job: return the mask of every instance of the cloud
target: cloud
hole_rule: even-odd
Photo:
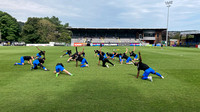
[[[19,0],[8,0],[6,1],[0,1],[0,10],[7,11],[11,14],[15,16],[18,20],[25,21],[29,17],[43,17],[57,15],[72,17],[76,17],[80,16],[75,13],[74,12],[79,10],[79,9],[72,6],[67,6],[64,11],[58,7],[53,7],[47,3],[40,3],[36,0],[37,1]],[[62,6],[64,5],[59,5]],[[72,11],[69,11],[70,10]]]
[[[167,21],[167,8],[165,4],[165,0],[105,0],[56,0],[5,0],[0,0],[0,10],[7,12],[16,18],[21,21],[25,21],[29,17],[43,17],[50,16],[48,17],[54,16],[59,17],[64,23],[69,22],[72,27],[161,27],[165,28]],[[173,0],[173,4],[170,8],[169,30],[175,30],[190,29],[194,28],[196,29],[200,29],[200,22],[198,18],[200,18],[200,0]]]

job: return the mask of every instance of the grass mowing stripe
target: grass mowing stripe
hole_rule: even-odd
[[[200,111],[200,96],[199,94],[200,90],[198,87],[200,83],[198,73],[200,72],[199,65],[200,61],[198,59],[199,54],[197,49],[189,48],[171,48],[169,47],[163,50],[159,48],[140,47],[136,47],[136,53],[141,50],[143,61],[165,76],[165,79],[163,80],[153,74],[154,83],[140,79],[136,79],[137,69],[135,66],[127,65],[120,65],[117,60],[114,61],[110,60],[116,65],[115,67],[105,68],[101,66],[97,66],[98,58],[94,56],[94,49],[99,49],[99,47],[85,47],[86,58],[89,63],[90,67],[86,68],[75,67],[75,62],[66,63],[68,56],[61,58],[59,56],[65,53],[61,52],[66,49],[76,50],[72,47],[38,47],[47,52],[47,59],[44,66],[52,70],[48,72],[41,70],[30,71],[30,65],[20,66],[14,66],[13,63],[20,61],[20,57],[24,55],[36,55],[39,51],[34,47],[1,47],[0,50],[1,55],[0,62],[1,73],[0,76],[0,107],[2,112],[9,111],[57,111],[111,111],[150,111]],[[62,62],[67,70],[75,74],[74,78],[62,73],[57,79],[53,71],[57,62]],[[108,47],[104,46],[102,51],[110,51],[116,47]],[[124,52],[126,48],[119,46],[115,48],[121,50],[118,52]],[[184,54],[182,58],[173,54]],[[127,47],[129,51],[133,49],[133,47]],[[83,46],[77,49],[82,50]],[[143,72],[139,73],[141,77]]]

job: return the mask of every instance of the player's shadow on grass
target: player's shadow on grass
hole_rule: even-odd
[[[137,77],[137,74],[132,73],[132,74],[129,73],[128,75],[135,77]]]
[[[106,81],[103,79],[99,80],[100,79],[96,80],[77,81],[75,85],[71,85],[74,87],[66,87],[57,89],[61,91],[52,91],[41,94],[38,95],[35,99],[36,99],[32,109],[35,111],[40,110],[45,110],[48,106],[48,110],[55,111],[64,111],[68,110],[73,111],[81,111],[85,112],[100,111],[119,111],[123,112],[125,110],[129,110],[140,111],[138,107],[146,102],[143,101],[148,101],[140,92],[136,87],[130,84],[127,85],[127,84],[110,80],[106,80]],[[73,89],[68,89],[71,88]]]

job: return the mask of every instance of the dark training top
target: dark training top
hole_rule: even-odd
[[[57,63],[57,65],[55,66],[61,65],[63,67],[65,66],[61,63]]]
[[[93,51],[95,52],[95,54],[100,52],[97,50]]]
[[[139,62],[137,68],[138,66],[138,70],[144,70],[144,71],[148,69],[149,68],[150,68],[148,65],[141,62]]]
[[[77,55],[79,56],[76,56],[76,61],[78,61],[82,62],[83,58],[82,59],[81,55]]]
[[[111,57],[114,56],[112,55],[114,54],[110,53],[107,52],[106,54]]]
[[[40,63],[44,63],[44,60],[40,58],[38,59]]]
[[[115,56],[119,58],[120,54],[118,54]]]
[[[104,58],[105,57],[101,54],[99,54],[99,60],[103,60]]]
[[[70,54],[72,53],[71,50],[67,50],[67,53]]]
[[[40,57],[42,55],[44,55],[44,53],[45,52],[41,51],[39,53]]]
[[[130,56],[134,56],[135,58],[136,55],[133,50],[130,54]]]
[[[128,55],[127,57],[126,53],[123,53],[122,59],[123,58],[128,59]]]
[[[31,56],[23,56],[24,60],[28,60],[28,62],[31,58],[32,60]]]
[[[103,52],[100,53],[100,51],[98,51],[99,56],[99,60],[103,60],[104,58],[105,53]]]
[[[75,59],[76,55],[78,55],[78,53],[73,53],[75,54],[71,55],[72,59]]]

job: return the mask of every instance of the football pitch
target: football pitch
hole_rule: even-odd
[[[100,47],[85,47],[86,58],[89,64],[89,67],[81,68],[80,66],[76,67],[76,62],[67,63],[68,55],[61,58],[59,57],[65,52],[60,52],[68,49],[75,53],[75,47],[38,47],[41,49],[46,51],[46,60],[43,65],[51,71],[45,71],[41,69],[35,70],[30,70],[31,65],[27,64],[26,60],[24,66],[16,65],[15,67],[13,63],[20,62],[20,56],[35,56],[39,51],[34,47],[0,47],[0,111],[3,112],[11,111],[20,112],[43,112],[47,111],[88,112],[124,112],[147,111],[156,112],[175,111],[173,112],[182,111],[189,112],[200,111],[200,50],[195,48],[176,48],[168,47],[161,50],[160,47],[155,48],[151,47],[136,47],[136,53],[141,52],[143,62],[147,64],[166,78],[162,79],[155,75],[151,74],[153,78],[153,82],[146,80],[142,80],[141,78],[143,71],[140,72],[140,77],[136,79],[137,71],[137,67],[133,65],[118,64],[118,58],[111,60],[116,66],[110,66],[110,68],[106,68],[98,65],[98,58],[94,56],[94,50]],[[60,62],[63,62],[65,69],[74,74],[74,76],[70,76],[63,73],[57,77],[54,75],[55,65]],[[103,47],[101,51],[108,52],[112,52],[115,48],[120,50],[116,52],[123,53],[127,47],[119,46],[117,47]],[[129,52],[134,47],[128,46]],[[82,47],[78,47],[78,51],[82,51]]]

